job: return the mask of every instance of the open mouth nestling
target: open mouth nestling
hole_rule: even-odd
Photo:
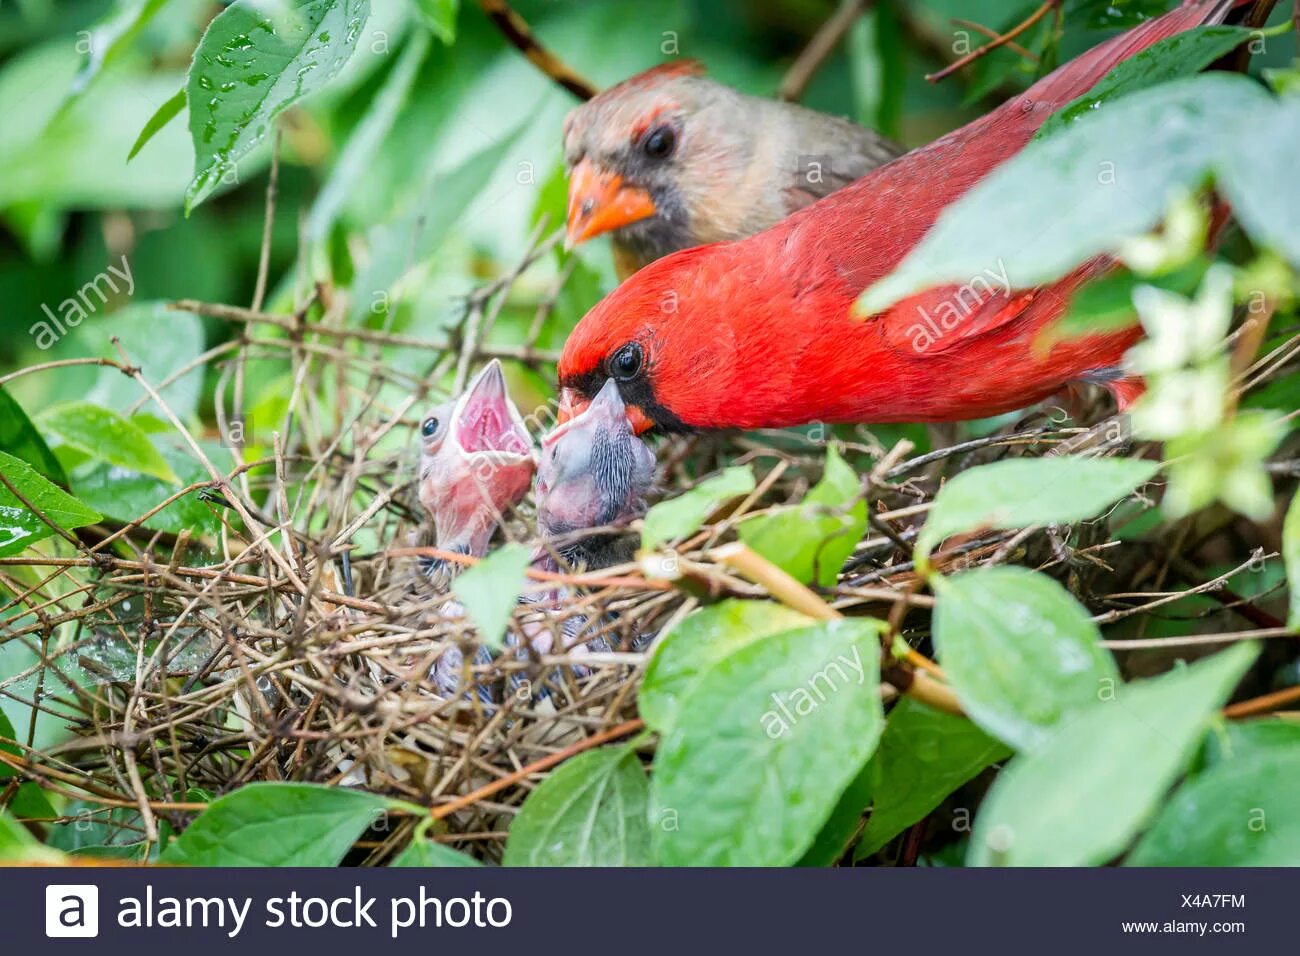
[[[507,456],[513,459],[527,459],[532,457],[532,445],[524,423],[508,397],[500,365],[495,359],[481,371],[459,401],[453,417],[453,436],[458,445],[469,455],[482,455]]]

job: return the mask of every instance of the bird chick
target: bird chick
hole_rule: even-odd
[[[649,448],[634,432],[626,416],[624,401],[612,379],[600,390],[586,411],[561,425],[544,438],[536,486],[539,535],[546,539],[561,539],[558,552],[569,564],[592,568],[609,566],[631,557],[624,545],[608,535],[574,536],[579,532],[625,522],[642,514],[655,472],[655,457]]]
[[[475,376],[461,396],[434,409],[422,422],[418,492],[420,502],[433,518],[436,548],[477,557],[485,554],[492,536],[505,513],[517,505],[527,493],[537,464],[531,439],[518,412],[507,393],[500,363],[494,359]],[[422,569],[438,585],[446,585],[453,571],[444,560],[432,559]]]
[[[482,369],[458,398],[435,408],[421,423],[422,442],[418,486],[419,500],[434,521],[436,549],[478,557],[487,553],[489,543],[504,514],[518,504],[527,493],[537,464],[531,440],[518,411],[508,396],[500,364],[495,359]],[[458,686],[464,653],[457,647],[449,645],[437,659],[430,676],[441,692],[449,694]],[[421,559],[421,572],[436,589],[445,588],[459,568],[440,558]],[[441,617],[453,617],[463,612],[453,603],[442,606]]]
[[[633,547],[625,537],[599,532],[584,536],[581,532],[623,523],[643,514],[655,472],[655,457],[644,441],[637,437],[627,419],[624,403],[616,387],[610,382],[582,414],[561,425],[544,438],[535,491],[539,535],[544,539],[532,566],[544,570],[560,570],[560,564],[594,570],[630,560]],[[531,649],[538,654],[548,654],[557,642],[575,654],[608,649],[608,641],[597,635],[606,621],[567,616],[558,623],[533,620],[522,627]],[[559,606],[567,599],[569,589],[560,586],[531,597],[530,603]]]
[[[753,235],[903,153],[902,148],[869,129],[794,104],[746,95],[709,79],[695,61],[680,61],[649,69],[613,87],[573,110],[564,123],[565,160],[570,180],[566,241],[572,246],[604,233],[612,233],[616,269],[622,279],[649,263],[680,249]]]

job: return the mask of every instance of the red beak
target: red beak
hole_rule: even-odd
[[[585,157],[573,169],[570,176],[566,247],[571,248],[591,238],[652,216],[658,211],[648,192],[638,187],[626,184],[620,175],[599,170]]]

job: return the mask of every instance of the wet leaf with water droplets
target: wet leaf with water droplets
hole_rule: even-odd
[[[1070,125],[1084,115],[1115,99],[1167,81],[1196,74],[1221,56],[1236,48],[1257,32],[1248,28],[1228,25],[1209,25],[1195,28],[1160,41],[1130,59],[1122,61],[1084,95],[1066,105],[1048,118],[1035,136],[1042,139]]]
[[[25,462],[0,451],[0,520],[0,557],[17,554],[32,544],[56,533],[50,522],[66,531],[97,522],[101,516],[39,474]],[[46,520],[33,513],[34,507]]]
[[[213,19],[195,51],[186,87],[190,108],[190,127],[195,149],[195,173],[186,195],[186,211],[200,203],[266,134],[272,120],[284,110],[325,85],[352,56],[359,35],[370,12],[370,0],[314,0],[263,2],[237,1]]]

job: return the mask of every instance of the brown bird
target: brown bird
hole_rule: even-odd
[[[616,267],[621,279],[671,252],[713,242],[745,238],[763,230],[902,154],[903,149],[870,129],[793,104],[746,95],[707,78],[698,62],[681,61],[655,67],[612,87],[571,112],[564,123],[565,160],[570,179],[566,242],[570,247],[604,233],[611,233]]]

